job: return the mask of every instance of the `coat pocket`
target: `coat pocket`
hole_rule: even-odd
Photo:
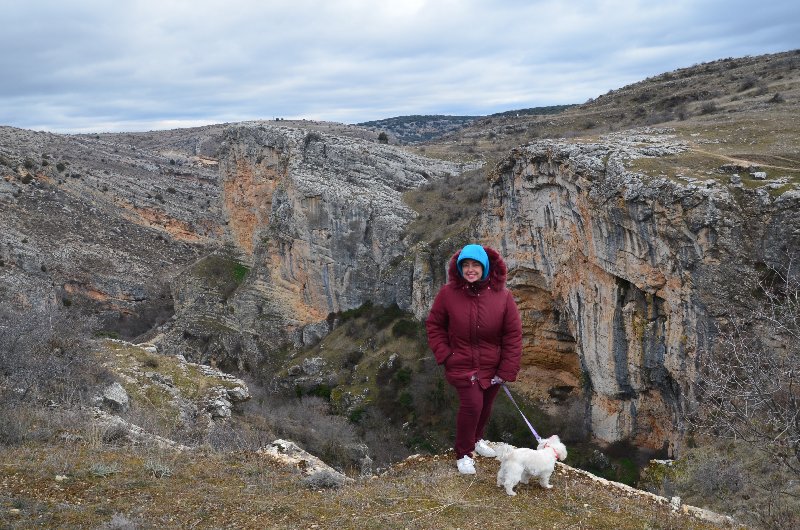
[[[445,377],[449,384],[455,387],[460,388],[467,387],[472,385],[472,378],[478,372],[474,369],[471,356],[467,353],[456,351],[444,362],[445,372]]]
[[[445,377],[448,383],[455,388],[465,388],[477,383],[476,375],[474,371],[470,372],[446,372]]]

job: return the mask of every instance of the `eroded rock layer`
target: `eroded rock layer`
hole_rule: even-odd
[[[608,136],[603,143],[564,143],[544,141],[514,150],[496,170],[481,227],[481,240],[500,246],[509,266],[510,280],[522,312],[526,339],[519,388],[549,404],[552,412],[561,414],[577,401],[588,406],[587,425],[595,436],[608,442],[628,439],[641,446],[674,449],[682,434],[682,413],[693,395],[698,356],[714,346],[715,325],[742,307],[737,302],[760,264],[776,262],[789,245],[797,249],[798,194],[792,191],[776,197],[711,180],[700,186],[666,178],[649,178],[626,171],[626,163],[636,158],[674,155],[688,149],[663,131],[649,131],[645,134]]]

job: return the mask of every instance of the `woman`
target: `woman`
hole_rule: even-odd
[[[435,299],[426,323],[429,345],[438,363],[444,366],[446,380],[457,390],[460,403],[457,417],[455,447],[458,471],[465,474],[475,474],[473,450],[482,456],[496,456],[483,439],[484,432],[493,403],[502,382],[515,380],[520,366],[522,336],[520,316],[511,292],[505,287],[507,272],[506,265],[497,251],[474,244],[468,244],[451,258],[448,273],[448,283],[442,287]]]

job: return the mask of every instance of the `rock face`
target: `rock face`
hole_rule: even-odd
[[[608,136],[605,143],[579,144],[544,141],[514,150],[495,172],[480,231],[482,240],[499,246],[509,265],[509,284],[517,296],[525,330],[523,367],[517,388],[550,403],[551,412],[562,413],[577,401],[588,407],[587,425],[593,434],[604,441],[630,440],[643,447],[674,449],[681,435],[681,414],[693,393],[698,354],[714,345],[715,325],[737,310],[739,297],[760,264],[776,264],[787,247],[797,248],[800,223],[797,192],[788,192],[776,198],[764,193],[746,192],[717,183],[698,185],[634,174],[625,169],[626,160],[679,153],[686,148],[662,131],[645,131],[646,135]]]
[[[462,166],[415,156],[395,147],[303,129],[243,125],[229,128],[224,136],[219,162],[224,220],[235,244],[217,258],[247,270],[232,294],[210,289],[207,275],[196,273],[182,276],[172,287],[178,315],[166,342],[176,345],[188,342],[198,351],[209,352],[208,340],[216,341],[225,361],[242,367],[259,362],[259,355],[288,343],[298,345],[313,343],[329,331],[327,319],[333,313],[357,307],[367,301],[382,305],[395,303],[408,309],[412,303],[412,262],[402,262],[406,249],[400,235],[415,214],[402,200],[402,193],[436,178],[463,170]],[[207,332],[210,325],[214,327],[214,336]]]
[[[177,157],[164,137],[158,151],[136,148],[136,135],[80,136],[50,134],[0,127],[0,258],[0,298],[31,310],[44,311],[56,306],[66,306],[96,314],[107,330],[134,337],[173,313],[169,282],[176,272],[203,254],[202,248],[223,235],[217,204],[216,168],[205,165],[192,153]]]

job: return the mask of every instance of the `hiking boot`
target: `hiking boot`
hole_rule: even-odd
[[[474,460],[470,456],[466,455],[457,461],[457,465],[459,473],[464,474],[476,474],[474,463]]]
[[[475,446],[475,450],[477,454],[483,457],[496,457],[496,453],[494,449],[488,445],[488,443],[482,439],[477,442]]]

